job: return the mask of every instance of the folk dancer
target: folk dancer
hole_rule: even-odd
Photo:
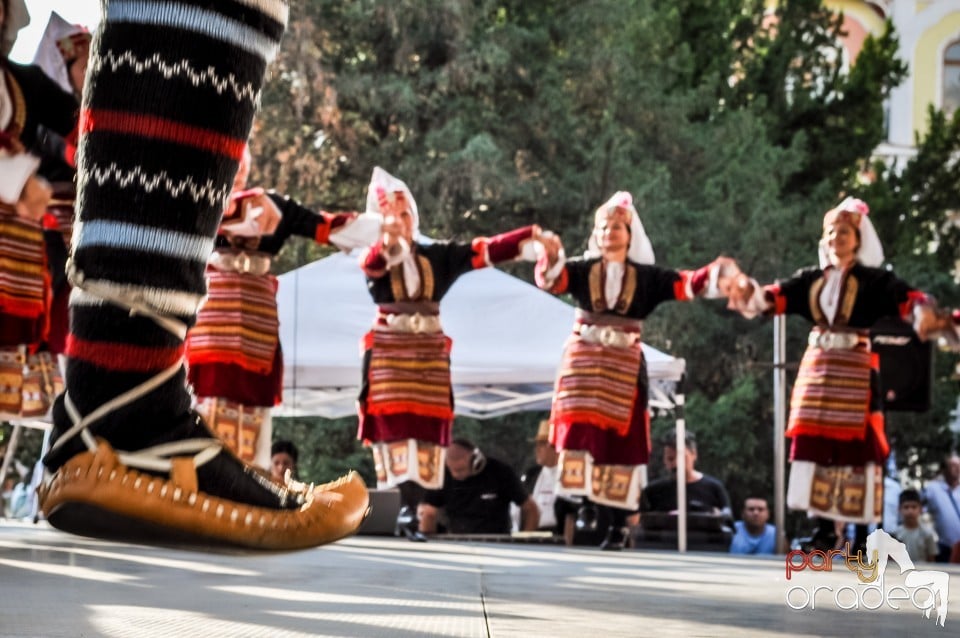
[[[207,270],[208,295],[199,311],[196,324],[188,333],[186,343],[188,379],[197,397],[197,409],[228,448],[245,461],[266,469],[270,467],[272,437],[271,408],[281,403],[283,366],[276,295],[278,281],[270,272],[271,262],[291,236],[308,237],[321,244],[332,244],[344,250],[368,246],[377,237],[380,219],[359,218],[355,213],[333,214],[309,210],[290,198],[258,188],[246,189],[251,163],[250,151],[246,149],[235,179],[230,201],[219,229]],[[265,214],[277,216],[277,226],[268,228],[268,233],[255,217]]]
[[[56,364],[45,347],[49,329],[51,282],[44,249],[42,220],[52,195],[49,182],[38,174],[40,158],[36,150],[38,129],[43,126],[66,137],[75,129],[78,105],[71,94],[63,91],[36,66],[13,63],[7,56],[19,29],[29,20],[23,0],[4,0],[0,7],[0,34],[3,38],[0,53],[0,172],[4,176],[0,182],[0,420],[42,416],[47,413],[57,393],[62,390],[62,379]]]
[[[788,279],[763,287],[727,262],[730,306],[748,318],[763,314],[797,314],[814,323],[791,396],[787,435],[792,438],[787,505],[792,509],[806,511],[819,518],[815,541],[822,549],[844,544],[843,528],[847,522],[866,524],[880,522],[883,506],[883,464],[889,452],[878,385],[878,359],[871,353],[869,329],[879,318],[896,317],[912,322],[922,340],[944,330],[954,331],[951,316],[936,309],[931,299],[881,267],[884,252],[864,201],[848,197],[824,215],[818,266],[801,269]]]
[[[38,150],[41,156],[41,164],[38,172],[50,182],[54,194],[42,222],[48,269],[50,273],[52,293],[47,346],[52,355],[59,355],[64,352],[68,326],[68,301],[71,288],[66,276],[66,265],[72,236],[76,193],[76,169],[75,156],[77,140],[76,128],[66,138],[41,125],[38,131]],[[52,12],[35,54],[33,63],[38,66],[65,91],[73,94],[79,102],[81,97],[87,67],[92,34],[82,25],[70,24],[56,12]]]
[[[540,237],[540,228],[529,226],[488,238],[482,236],[470,242],[427,242],[420,237],[418,206],[406,184],[377,166],[373,172],[367,195],[367,210],[383,214],[383,236],[362,255],[361,262],[371,296],[379,308],[373,326],[362,341],[363,377],[358,403],[359,417],[359,438],[372,447],[379,487],[399,486],[404,509],[400,518],[410,523],[403,531],[417,530],[413,515],[425,489],[440,489],[443,480],[445,447],[450,444],[454,412],[450,367],[451,340],[442,332],[439,310],[440,301],[459,277],[472,270],[519,258],[524,247]]]
[[[601,547],[615,550],[623,547],[626,516],[637,509],[651,450],[647,370],[641,346],[642,322],[662,301],[687,301],[697,296],[718,294],[719,266],[711,265],[695,271],[677,271],[655,266],[653,250],[628,192],[620,191],[596,210],[594,228],[583,257],[566,259],[558,237],[550,237],[542,243],[547,250],[535,269],[538,286],[554,294],[571,294],[577,307],[573,332],[566,343],[557,378],[550,418],[550,439],[560,453],[558,497],[583,499],[610,508],[613,522]]]

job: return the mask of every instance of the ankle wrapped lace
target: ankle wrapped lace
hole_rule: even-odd
[[[201,544],[220,543],[260,549],[297,549],[331,542],[355,532],[368,512],[368,494],[360,477],[354,471],[334,482],[314,487],[288,478],[279,484],[235,457],[210,433],[200,417],[192,413],[187,428],[179,427],[175,431],[185,436],[139,449],[115,450],[107,438],[95,436],[95,425],[117,410],[143,398],[177,374],[183,364],[179,362],[83,416],[67,392],[62,403],[73,425],[59,436],[50,451],[53,459],[78,437],[84,449],[65,461],[40,489],[40,505],[52,525],[63,530],[91,536],[165,544]],[[71,269],[73,284],[133,313],[148,316],[160,326],[178,335],[185,334],[186,325],[174,318],[161,315],[138,300],[102,286],[92,286]]]

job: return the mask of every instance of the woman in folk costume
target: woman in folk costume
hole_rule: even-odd
[[[453,401],[450,371],[451,340],[442,332],[438,304],[459,276],[471,270],[518,258],[526,245],[540,237],[540,227],[529,226],[488,238],[477,238],[470,242],[447,242],[425,243],[420,238],[417,204],[405,183],[376,166],[368,189],[367,210],[384,215],[383,236],[361,256],[361,265],[378,312],[372,329],[363,339],[363,378],[359,401],[359,438],[372,446],[379,486],[400,486],[404,506],[415,510],[423,490],[441,488],[444,475],[444,448],[452,441]]]
[[[819,244],[819,266],[802,269],[789,278],[763,288],[731,266],[730,307],[751,318],[759,314],[797,314],[814,323],[792,393],[787,436],[792,437],[791,468],[787,498],[789,508],[807,511],[819,518],[817,544],[843,544],[841,529],[847,521],[863,524],[880,521],[882,511],[883,462],[889,451],[878,389],[877,360],[870,350],[869,328],[882,317],[899,317],[912,322],[923,340],[939,330],[953,330],[950,316],[936,310],[930,299],[881,267],[884,258],[881,243],[868,216],[869,206],[859,199],[848,198],[824,215],[822,237]]]
[[[350,213],[337,215],[309,210],[290,198],[258,188],[245,189],[252,161],[248,147],[243,153],[230,200],[216,238],[214,251],[207,264],[208,296],[199,311],[196,324],[187,335],[186,350],[189,380],[197,397],[197,410],[228,447],[243,460],[265,469],[269,468],[272,432],[270,410],[281,402],[283,362],[280,344],[276,298],[277,278],[269,273],[272,260],[291,236],[303,236],[347,250],[369,245],[379,233],[379,219]]]
[[[42,222],[48,268],[51,276],[52,297],[50,311],[50,327],[47,344],[50,353],[57,355],[64,351],[68,325],[68,301],[71,288],[66,278],[66,265],[73,228],[76,187],[75,151],[77,142],[75,131],[67,139],[41,125],[38,131],[38,150],[41,155],[41,164],[38,172],[51,183],[53,197]],[[33,63],[39,67],[65,91],[81,99],[83,84],[89,59],[89,49],[92,36],[88,29],[80,25],[71,24],[52,11],[49,20],[34,56]]]
[[[0,0],[0,154],[0,420],[45,415],[55,395],[63,388],[59,372],[49,353],[41,348],[48,335],[50,292],[50,277],[47,271],[41,221],[50,201],[51,191],[47,181],[36,174],[41,160],[35,152],[38,128],[44,126],[66,137],[75,129],[78,106],[73,96],[63,91],[37,67],[17,64],[6,58],[19,30],[30,20],[22,0]]]
[[[610,509],[613,521],[603,548],[621,549],[626,516],[637,509],[650,449],[647,371],[641,347],[642,322],[662,301],[687,300],[709,293],[716,295],[719,266],[708,266],[695,271],[677,271],[655,266],[653,250],[628,192],[618,192],[597,209],[588,248],[582,257],[566,260],[557,238],[545,239],[546,254],[536,266],[537,285],[555,294],[571,294],[577,306],[573,335],[568,338],[558,374],[550,419],[551,439],[560,454],[560,477],[557,495],[584,498]]]

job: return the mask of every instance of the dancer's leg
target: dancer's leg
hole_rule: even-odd
[[[54,408],[55,440],[45,464],[56,473],[44,494],[44,507],[50,522],[70,531],[152,538],[223,540],[230,543],[275,548],[315,545],[349,534],[358,525],[366,508],[366,493],[355,474],[321,492],[271,483],[223,450],[191,409],[182,366],[184,336],[206,291],[204,269],[256,107],[266,66],[276,50],[286,22],[287,5],[277,0],[179,1],[110,0],[94,44],[81,119],[78,212],[70,270],[73,287],[65,393]],[[92,513],[110,525],[88,525]],[[98,448],[96,437],[110,444]],[[111,450],[129,452],[116,458]]]

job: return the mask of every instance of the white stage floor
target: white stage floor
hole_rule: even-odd
[[[859,590],[856,577],[838,562],[831,572],[801,572],[786,580],[784,559],[740,557],[718,554],[629,551],[613,552],[548,545],[442,542],[417,543],[386,537],[357,537],[315,550],[284,554],[206,553],[103,542],[63,534],[46,526],[0,520],[0,636],[260,637],[313,636],[378,637],[516,636],[520,637],[753,636],[956,636],[960,625],[960,566],[924,565],[921,569],[941,569],[950,573],[949,609],[944,629],[927,619],[907,601],[893,601],[901,610],[838,610],[833,593],[845,584]],[[789,587],[832,587],[817,592],[816,609],[793,610],[785,603]],[[885,588],[904,582],[893,562],[885,572]],[[841,591],[840,604],[850,606],[855,594]],[[793,591],[793,605],[804,603],[803,592]],[[866,605],[875,606],[878,595],[867,594]]]

